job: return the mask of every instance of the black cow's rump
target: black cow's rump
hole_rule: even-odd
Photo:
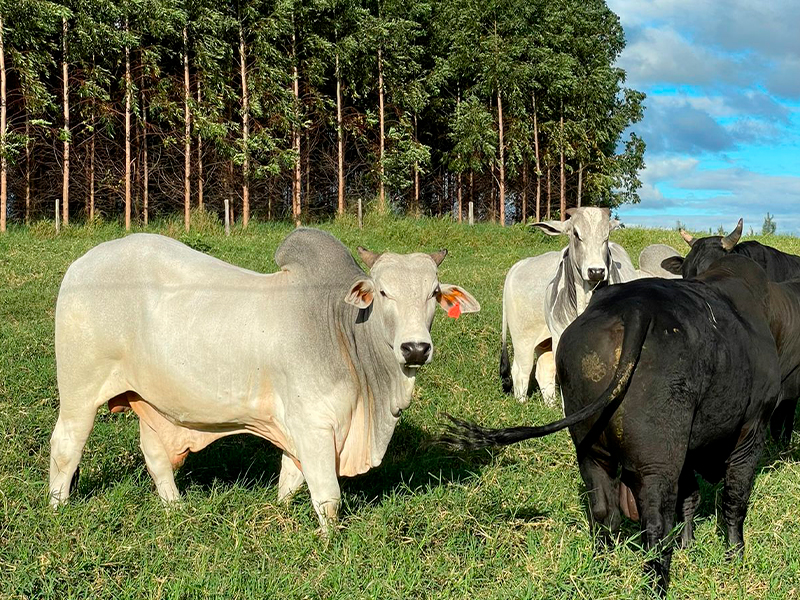
[[[705,273],[692,281],[645,279],[609,287],[595,294],[586,311],[563,332],[556,359],[566,418],[542,427],[489,430],[454,420],[444,442],[461,447],[500,445],[540,436],[568,426],[575,445],[580,471],[588,492],[590,522],[601,531],[615,533],[620,523],[620,482],[632,490],[641,520],[644,546],[658,550],[658,558],[650,563],[663,594],[668,584],[672,545],[668,537],[677,515],[684,523],[682,541],[688,544],[692,535],[692,516],[700,498],[695,472],[712,482],[724,478],[723,511],[730,545],[739,553],[743,547],[743,523],[769,416],[779,395],[778,357],[768,315],[768,284],[763,270],[746,257],[725,257]]]

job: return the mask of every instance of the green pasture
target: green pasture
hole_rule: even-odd
[[[322,538],[308,495],[304,490],[287,505],[277,504],[278,450],[259,438],[240,436],[228,438],[191,457],[176,477],[185,501],[167,511],[158,499],[138,448],[136,415],[100,412],[83,456],[79,486],[68,505],[55,512],[46,504],[50,436],[58,408],[53,343],[54,308],[59,283],[69,264],[97,243],[125,234],[116,224],[69,228],[56,238],[49,223],[0,235],[0,598],[305,598],[320,599],[647,598],[651,593],[634,524],[626,523],[619,547],[595,552],[582,505],[582,485],[567,432],[498,451],[456,455],[429,444],[441,430],[440,413],[445,411],[493,426],[546,423],[560,416],[533,397],[524,405],[501,393],[498,374],[502,284],[507,271],[518,259],[560,247],[564,242],[519,226],[460,225],[440,220],[368,220],[361,231],[352,220],[320,223],[354,251],[357,245],[402,252],[448,248],[450,253],[440,269],[441,281],[463,285],[482,303],[482,312],[452,320],[439,310],[433,328],[435,362],[421,370],[411,406],[403,415],[382,465],[365,475],[341,481],[343,496],[341,527],[328,539]],[[728,562],[717,521],[719,488],[705,486],[694,547],[674,554],[670,598],[800,598],[800,453],[796,437],[788,451],[769,446],[755,485],[745,529],[747,548],[742,562]],[[174,236],[207,253],[258,272],[274,271],[273,250],[291,230],[290,225],[258,223],[227,238],[213,221],[186,235],[176,223],[164,222],[150,229]],[[611,238],[627,247],[635,264],[643,246],[661,241],[688,250],[676,231],[629,229],[614,232]],[[800,254],[800,239],[770,236],[766,243]]]

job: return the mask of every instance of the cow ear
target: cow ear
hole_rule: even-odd
[[[609,222],[610,227],[609,228],[610,231],[613,231],[617,229],[623,228],[625,227],[623,223],[616,219],[611,219]]]
[[[371,269],[376,261],[380,257],[380,253],[376,253],[369,250],[363,247],[358,246],[357,250],[360,257],[369,269]]]
[[[368,307],[372,304],[374,296],[374,283],[369,279],[358,279],[351,287],[347,295],[344,299],[346,303],[353,305],[360,309],[364,309]]]
[[[664,259],[661,263],[661,267],[670,273],[678,275],[682,275],[682,266],[685,258],[678,256],[674,256]]]
[[[559,235],[563,235],[568,233],[572,225],[571,221],[568,220],[563,222],[559,221],[551,221],[537,222],[530,225],[530,226],[538,229],[548,235],[554,236]]]
[[[478,301],[468,292],[459,286],[448,284],[440,284],[436,296],[437,302],[442,309],[449,313],[455,305],[459,305],[460,309],[458,312],[469,313],[479,312],[481,307]]]

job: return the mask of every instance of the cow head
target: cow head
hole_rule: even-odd
[[[610,212],[608,208],[583,207],[567,209],[568,220],[563,222],[557,221],[538,222],[531,225],[550,235],[569,235],[569,254],[575,267],[584,281],[595,282],[602,282],[608,279],[611,257],[608,244],[610,232],[621,225],[618,221],[610,218]]]
[[[443,250],[430,254],[419,253],[403,255],[391,253],[376,254],[359,246],[358,251],[361,258],[370,270],[370,277],[356,280],[344,301],[362,309],[370,306],[381,321],[385,340],[392,349],[398,362],[402,367],[415,368],[430,362],[434,354],[430,331],[435,310],[437,304],[452,315],[480,311],[480,304],[465,290],[457,286],[439,282],[437,270],[448,251]]]
[[[707,270],[714,261],[731,252],[738,242],[742,233],[743,221],[740,217],[736,227],[731,233],[725,236],[711,236],[703,238],[695,238],[683,229],[679,232],[691,249],[686,257],[670,257],[662,261],[661,267],[674,274],[682,275],[684,279],[689,279]]]

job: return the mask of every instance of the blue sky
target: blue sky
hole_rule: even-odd
[[[620,16],[628,44],[618,62],[627,72],[627,85],[647,93],[645,118],[632,128],[647,141],[640,204],[621,207],[618,214],[624,223],[673,228],[678,220],[693,230],[732,229],[740,216],[745,219],[745,230],[760,232],[767,211],[774,216],[779,232],[800,235],[800,13],[798,0],[771,0],[767,3],[744,0],[607,0],[609,7]]]

